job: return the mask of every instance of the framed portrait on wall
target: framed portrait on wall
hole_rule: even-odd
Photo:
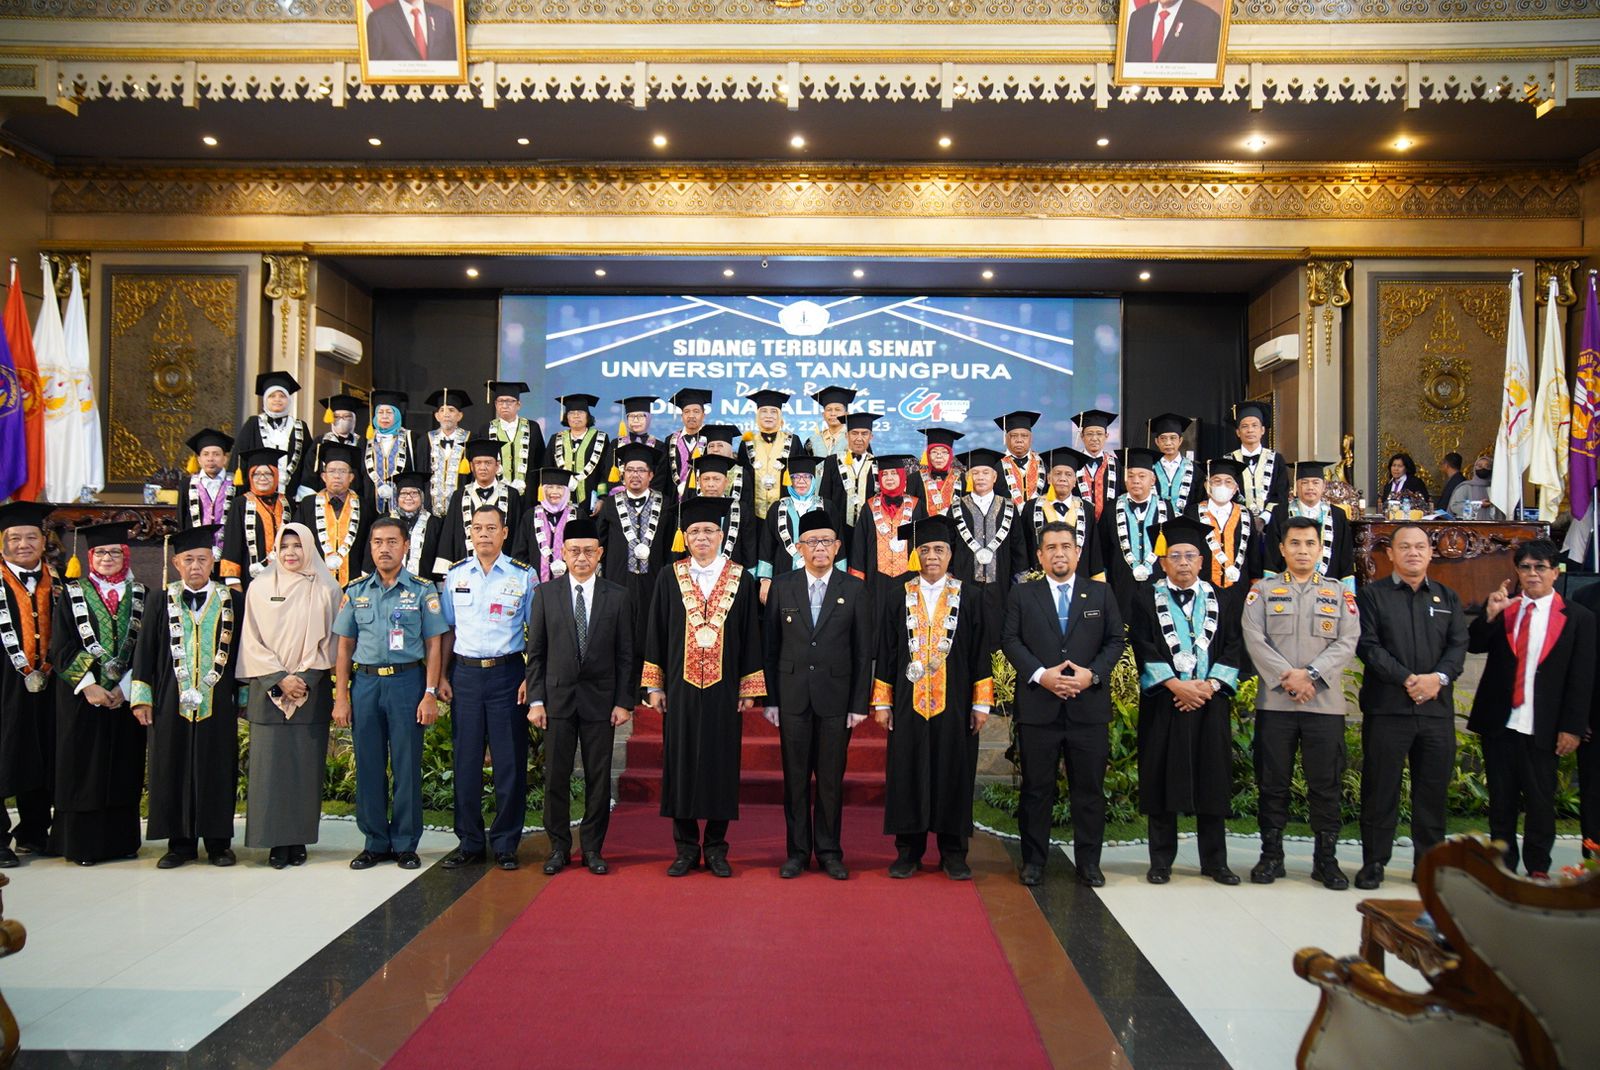
[[[356,7],[363,81],[371,83],[464,83],[467,79],[465,0],[360,0]]]
[[[1231,17],[1231,0],[1120,0],[1114,80],[1119,84],[1162,86],[1220,86],[1223,80],[1227,39]]]

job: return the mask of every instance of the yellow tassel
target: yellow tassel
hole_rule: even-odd
[[[1053,484],[1051,484],[1046,493],[1046,497],[1048,501],[1053,502],[1057,500],[1057,493]]]
[[[197,456],[191,455],[186,464],[186,469],[191,476],[199,473],[199,465]]]
[[[617,436],[618,440],[625,438],[628,432],[626,416],[619,421]]]
[[[376,432],[374,426],[369,423],[367,430],[366,428],[365,439],[369,442],[373,440]]]
[[[783,481],[782,482],[784,487],[788,488],[792,487],[792,483],[789,470],[788,470],[787,466],[784,471]]]
[[[970,468],[965,475],[965,489],[968,494],[973,493],[973,486],[971,474],[970,475]]]
[[[921,465],[926,466],[929,464],[929,458],[928,449],[925,447],[921,453],[919,460]]]
[[[608,477],[608,482],[615,484],[620,482],[622,477],[621,471],[614,462],[610,469]]]
[[[917,548],[913,547],[908,557],[907,567],[909,571],[920,572],[921,566],[921,561],[919,552]]]
[[[233,482],[235,486],[241,487],[245,485],[242,468],[239,468],[235,470],[233,477]]]
[[[676,531],[672,545],[672,552],[677,553],[685,552],[686,547],[685,538],[683,530],[681,528]]]
[[[65,576],[69,579],[77,579],[82,577],[82,567],[78,557],[75,555],[69,559],[65,569]]]
[[[1154,547],[1154,551],[1157,556],[1165,556],[1168,549],[1164,534],[1158,534]]]
[[[464,476],[469,474],[471,470],[469,460],[464,455],[458,466],[458,474]]]
[[[692,468],[688,478],[687,485],[687,489],[697,489],[697,470],[693,469]]]
[[[324,411],[323,422],[325,424],[331,425],[334,421],[333,411],[331,407],[327,407]]]
[[[754,431],[747,431],[742,436],[743,441],[748,442],[754,442]]]

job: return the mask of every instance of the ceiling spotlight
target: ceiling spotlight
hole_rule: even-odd
[[[1244,147],[1252,151],[1260,151],[1269,145],[1268,139],[1260,135],[1253,135],[1244,140]]]
[[[1096,145],[1102,148],[1107,147],[1110,143],[1110,139],[1106,137],[1101,137],[1096,140]]]
[[[985,280],[992,280],[994,277],[994,271],[990,269],[986,269],[981,273],[981,277]]]
[[[469,278],[477,278],[480,274],[478,269],[474,267],[468,267],[465,271],[466,276]]]
[[[663,134],[657,133],[652,139],[652,143],[655,147],[660,148],[666,147],[668,143],[668,138]]]
[[[863,269],[857,268],[852,272],[853,276],[858,279],[864,277],[865,273]]]
[[[367,139],[369,146],[377,147],[382,145],[382,140],[377,137],[370,137]]]
[[[734,269],[730,268],[725,268],[722,273],[724,277],[731,278],[735,275]]]
[[[967,85],[964,83],[958,83],[953,86],[952,91],[953,95],[958,97],[966,95],[967,91]]]
[[[218,144],[218,140],[216,137],[209,135],[202,136],[202,143],[208,147],[216,147]]]
[[[791,137],[790,142],[791,147],[798,149],[805,147],[806,143],[806,139],[801,134],[796,134]]]
[[[1141,271],[1138,276],[1139,281],[1144,282],[1148,282],[1151,278],[1151,273],[1148,271]]]
[[[1416,143],[1414,139],[1404,136],[1396,138],[1392,143],[1392,147],[1398,151],[1405,151],[1413,147]]]
[[[596,268],[594,274],[598,277],[605,277],[607,273],[606,269],[602,268]]]
[[[948,136],[941,136],[938,140],[939,147],[947,149],[951,147],[952,143],[952,139]]]
[[[515,140],[519,146],[528,146],[531,140],[527,137],[519,137]]]

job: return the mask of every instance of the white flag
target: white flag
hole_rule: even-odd
[[[67,365],[66,344],[51,266],[47,258],[40,256],[43,279],[43,299],[33,335],[33,342],[44,404],[44,449],[45,475],[44,500],[57,503],[75,502],[83,485],[72,486],[67,467],[71,461],[72,442],[78,433],[71,373]]]
[[[1567,388],[1563,346],[1556,312],[1558,280],[1552,275],[1549,289],[1544,340],[1541,357],[1539,385],[1535,403],[1530,481],[1539,488],[1540,519],[1549,523],[1557,518],[1566,489],[1570,445],[1571,401]]]
[[[78,267],[75,263],[71,269],[71,287],[64,319],[64,330],[66,345],[66,364],[72,380],[76,407],[80,417],[75,438],[73,478],[77,480],[78,494],[94,494],[105,489],[103,440],[90,359],[90,349],[85,301]]]
[[[1520,296],[1521,271],[1513,271],[1509,287],[1506,360],[1503,384],[1502,409],[1496,441],[1489,500],[1510,519],[1516,519],[1514,511],[1522,498],[1524,474],[1529,466],[1533,435],[1530,378]]]

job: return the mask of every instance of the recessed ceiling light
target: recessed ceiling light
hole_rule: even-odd
[[[1142,282],[1148,282],[1151,278],[1151,273],[1148,271],[1141,271],[1138,276],[1138,279]]]
[[[218,144],[218,140],[216,137],[209,135],[202,136],[202,143],[208,147],[216,147]]]
[[[652,139],[652,143],[655,147],[660,148],[666,147],[668,143],[668,138],[663,134],[657,133]]]
[[[1392,143],[1392,147],[1396,150],[1401,151],[1405,151],[1413,147],[1416,143],[1414,139],[1404,136],[1396,138]]]
[[[863,269],[857,268],[852,273],[854,278],[863,278],[865,273]]]
[[[1266,137],[1259,135],[1253,135],[1244,140],[1244,146],[1251,151],[1260,151],[1266,147],[1269,143]]]
[[[374,147],[382,146],[382,140],[377,137],[368,137],[368,144]]]
[[[606,269],[602,268],[596,268],[594,274],[598,277],[605,277],[607,273]]]
[[[479,275],[479,269],[472,267],[468,267],[465,272],[466,276],[469,278],[477,278]]]
[[[967,85],[964,83],[957,83],[952,90],[954,96],[964,96],[967,92]]]
[[[791,137],[790,142],[791,147],[798,149],[805,147],[806,143],[806,139],[801,134],[796,134]]]
[[[733,277],[735,273],[733,268],[725,268],[722,273],[724,277]]]
[[[1101,137],[1096,140],[1096,145],[1102,148],[1107,147],[1110,143],[1110,139],[1106,137]]]
[[[527,137],[519,137],[516,139],[518,146],[528,146],[531,140]]]
[[[990,269],[986,269],[981,273],[981,277],[986,280],[991,280],[994,276],[994,271]]]
[[[944,148],[950,148],[952,144],[952,139],[948,136],[941,136],[938,140],[939,147]]]

